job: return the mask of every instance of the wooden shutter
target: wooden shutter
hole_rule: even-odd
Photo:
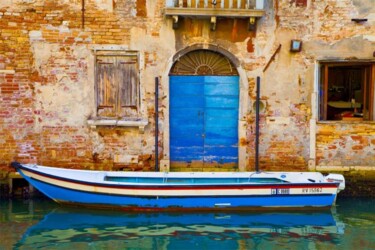
[[[369,88],[369,98],[370,102],[369,109],[369,120],[374,120],[374,101],[375,95],[374,97],[375,85],[375,63],[374,63],[370,65]]]
[[[118,64],[119,72],[118,71],[119,79],[119,102],[121,107],[137,107],[138,85],[138,76],[137,57],[128,57],[121,57]]]
[[[321,76],[319,90],[319,96],[320,110],[319,114],[320,120],[327,120],[327,109],[328,89],[328,71],[329,69],[327,64],[321,66]]]
[[[97,81],[97,101],[98,109],[106,109],[110,113],[115,113],[116,99],[116,80],[115,73],[116,69],[115,59],[111,57],[101,57],[97,59],[97,69],[96,73],[97,73],[96,77]]]
[[[133,116],[137,114],[137,108],[139,88],[138,55],[134,54],[118,55],[114,54],[110,55],[97,55],[96,64],[96,84],[97,106],[98,116],[103,117],[116,117]]]
[[[375,74],[375,64],[371,64],[370,66],[365,69],[365,83],[366,85],[365,100],[367,100],[367,106],[366,106],[368,110],[367,115],[368,120],[374,121],[374,94]]]

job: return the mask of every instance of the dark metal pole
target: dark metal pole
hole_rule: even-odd
[[[84,29],[85,25],[85,0],[83,0],[81,1],[82,9],[82,15],[81,13],[82,17],[81,15],[82,19],[82,29]]]
[[[255,148],[255,168],[256,172],[259,172],[259,122],[260,96],[260,77],[257,77],[256,86],[256,129]]]
[[[159,171],[158,160],[158,130],[159,132],[158,123],[159,118],[158,115],[158,106],[159,90],[158,92],[159,78],[157,77],[155,77],[155,171]]]

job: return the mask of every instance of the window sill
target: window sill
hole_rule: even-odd
[[[119,119],[102,119],[99,118],[95,119],[91,119],[87,120],[87,124],[92,128],[94,129],[98,126],[107,126],[126,127],[138,127],[140,132],[143,133],[144,131],[145,126],[148,125],[148,121],[149,120],[140,118],[136,119],[129,119],[125,120]]]
[[[365,124],[374,124],[375,122],[375,121],[369,120],[324,120],[320,121],[317,121],[317,124],[352,124],[350,123],[356,124],[360,123]]]

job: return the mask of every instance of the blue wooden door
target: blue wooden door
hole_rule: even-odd
[[[171,166],[185,166],[190,165],[206,167],[211,166],[237,166],[238,162],[238,120],[239,80],[238,76],[170,76],[170,154]]]

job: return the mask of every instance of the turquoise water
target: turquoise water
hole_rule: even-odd
[[[42,199],[25,201],[17,200],[0,200],[0,249],[67,249],[71,250],[80,249],[216,249],[320,249],[375,249],[375,202],[370,199],[339,199],[337,206],[330,211],[298,212],[212,213],[130,213],[111,211],[88,210],[83,208],[72,208],[62,207],[49,200]]]

